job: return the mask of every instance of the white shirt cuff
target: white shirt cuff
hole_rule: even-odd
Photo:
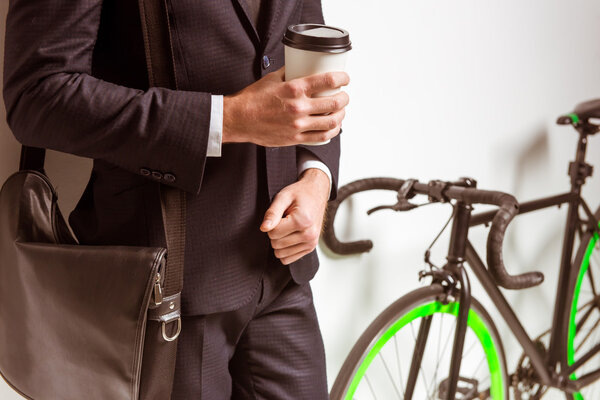
[[[328,167],[314,155],[309,151],[299,147],[297,154],[297,163],[298,177],[306,170],[312,168],[318,169],[322,171],[328,176],[329,180],[329,194],[331,193],[332,179],[331,173]]]
[[[223,95],[211,95],[211,111],[207,151],[207,157],[221,157],[221,151],[223,127]]]

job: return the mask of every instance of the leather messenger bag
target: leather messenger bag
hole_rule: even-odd
[[[161,186],[161,204],[167,247],[95,246],[79,245],[71,233],[57,205],[57,195],[44,171],[45,150],[24,146],[21,153],[20,170],[8,178],[0,191],[0,372],[7,383],[24,397],[37,400],[51,399],[70,400],[168,400],[171,396],[178,336],[181,330],[180,295],[183,284],[183,273],[185,226],[185,192],[172,187]],[[175,83],[167,15],[164,0],[139,0],[150,86],[176,87]]]

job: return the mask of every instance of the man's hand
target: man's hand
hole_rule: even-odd
[[[266,213],[260,229],[264,232],[268,232],[275,255],[285,266],[296,261],[313,250],[317,245],[323,222],[323,218],[329,195],[329,179],[325,173],[317,169],[308,169],[303,173],[300,180],[282,189],[276,196]]]
[[[318,97],[312,98],[313,94],[341,87],[349,83],[349,76],[344,72],[333,72],[313,75],[284,82],[284,67],[265,76],[234,95],[224,97],[223,124],[223,143],[234,142],[249,142],[268,147],[274,147],[323,142],[335,137],[339,132],[342,121],[345,116],[345,107],[349,101],[347,93],[341,91],[332,96]]]

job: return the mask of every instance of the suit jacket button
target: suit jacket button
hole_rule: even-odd
[[[269,68],[271,64],[270,61],[269,57],[266,54],[264,57],[263,55],[262,64],[263,68],[265,69]]]
[[[152,177],[156,180],[162,180],[163,178],[163,174],[161,172],[157,171],[152,171]]]
[[[165,173],[163,177],[166,182],[172,183],[176,181],[176,176],[170,173]]]
[[[140,174],[144,176],[148,176],[151,175],[151,171],[149,169],[145,168],[141,168],[140,170]]]

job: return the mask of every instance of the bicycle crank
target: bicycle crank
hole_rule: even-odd
[[[478,390],[478,381],[475,379],[459,376],[458,381],[455,398],[455,400],[472,400],[489,399],[490,394],[489,389],[480,393]],[[438,391],[438,400],[447,400],[448,387],[450,378],[448,377],[439,384]]]

